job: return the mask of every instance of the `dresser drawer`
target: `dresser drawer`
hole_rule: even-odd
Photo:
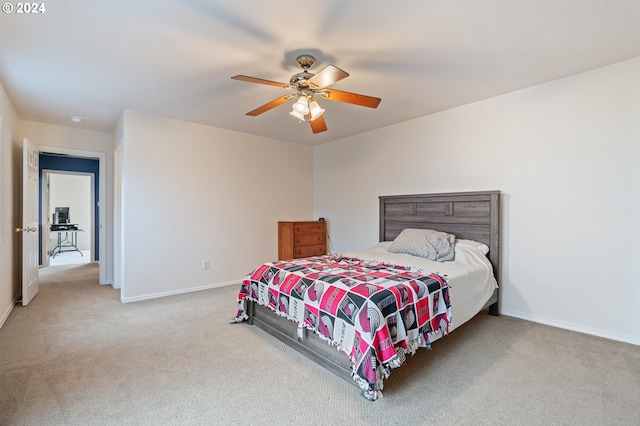
[[[315,256],[326,255],[326,245],[322,245],[310,246],[302,246],[294,248],[293,255],[294,253],[294,258],[301,258]]]
[[[294,238],[294,247],[304,246],[319,245],[325,245],[325,236],[322,232],[322,234],[297,234]]]
[[[295,235],[299,234],[316,233],[320,233],[324,234],[325,229],[325,225],[323,223],[319,223],[295,223],[293,226]]]

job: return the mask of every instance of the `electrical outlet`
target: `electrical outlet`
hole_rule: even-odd
[[[210,267],[210,262],[208,260],[204,260],[202,264],[203,269],[209,269]]]

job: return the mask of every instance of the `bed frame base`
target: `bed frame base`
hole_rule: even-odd
[[[303,340],[298,337],[297,324],[277,316],[271,310],[252,301],[247,301],[247,312],[250,317],[248,323],[256,326],[289,346],[351,384],[359,388],[358,384],[352,379],[350,361],[347,355],[341,352],[335,347],[319,337],[311,331],[306,329],[302,330]]]

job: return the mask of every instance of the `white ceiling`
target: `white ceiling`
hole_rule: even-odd
[[[640,56],[640,0],[268,0],[44,0],[45,13],[35,14],[0,13],[0,78],[22,119],[111,132],[122,110],[126,109],[305,144],[318,144],[415,118],[558,78]],[[305,122],[301,125],[288,114],[291,104],[283,105],[254,118],[245,113],[286,93],[285,89],[231,80],[231,75],[242,74],[282,82],[301,70],[294,59],[301,53],[311,53],[318,60],[310,71],[315,73],[330,63],[350,73],[350,77],[335,83],[332,88],[383,98],[377,109],[323,100],[328,131],[314,135]],[[83,116],[82,124],[70,123],[68,115]]]

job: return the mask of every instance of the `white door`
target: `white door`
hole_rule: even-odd
[[[38,213],[39,209],[38,196],[39,151],[37,146],[33,145],[26,137],[23,141],[23,174],[22,227],[15,230],[22,233],[22,304],[25,306],[35,297],[39,290],[38,273]]]

